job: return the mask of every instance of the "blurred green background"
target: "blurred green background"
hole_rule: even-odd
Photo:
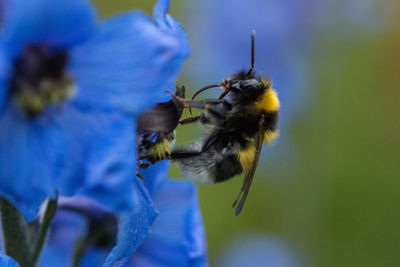
[[[332,32],[320,30],[312,31],[311,53],[307,53],[308,85],[307,96],[298,100],[303,102],[304,110],[293,115],[289,125],[282,129],[290,138],[294,149],[282,151],[276,161],[268,160],[272,155],[264,156],[270,148],[264,145],[262,159],[250,194],[244,210],[238,218],[230,207],[241,186],[242,178],[237,177],[229,182],[212,186],[199,186],[200,202],[207,234],[210,264],[214,267],[222,248],[236,238],[249,233],[263,233],[282,239],[294,252],[303,266],[399,266],[400,240],[400,67],[400,4],[397,0],[375,1],[380,5],[384,5],[389,12],[384,16],[385,22],[373,35],[355,31],[345,31],[346,25],[340,25]],[[133,0],[97,0],[101,15],[106,16],[132,8],[139,8],[150,14],[155,1]],[[188,12],[192,1],[172,0],[170,13],[184,25],[192,20]],[[191,55],[184,66],[178,83],[194,88],[209,84],[210,80],[194,79],[185,69],[197,67]],[[187,144],[198,136],[199,126],[185,126],[177,129],[178,144]],[[192,44],[192,37],[197,34],[195,27],[191,27],[187,32],[192,49],[192,56],[199,52],[193,49],[201,49],[202,43]],[[182,177],[174,166],[170,174],[174,177]],[[214,58],[207,58],[211,65]],[[275,147],[283,145],[278,141]],[[239,68],[249,63],[245,61]]]

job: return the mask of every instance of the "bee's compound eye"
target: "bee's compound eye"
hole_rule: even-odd
[[[236,89],[236,91],[240,91],[242,90],[242,86],[240,81],[236,80],[231,80],[230,83],[230,88],[234,90]]]
[[[254,87],[258,87],[260,82],[255,79],[250,79],[248,80],[244,80],[240,82],[241,87],[243,88]]]

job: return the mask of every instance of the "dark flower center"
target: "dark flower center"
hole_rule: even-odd
[[[75,254],[74,258],[81,258],[86,251],[91,247],[102,248],[111,248],[115,245],[117,241],[118,225],[118,221],[116,216],[111,213],[102,210],[97,207],[90,205],[92,204],[87,205],[78,203],[63,203],[58,206],[59,210],[63,210],[73,212],[77,214],[81,215],[85,217],[87,221],[87,232],[86,236],[82,237],[77,241],[75,249]]]
[[[69,97],[73,93],[72,81],[70,77],[65,74],[65,67],[67,63],[67,56],[66,52],[57,52],[49,51],[45,46],[27,46],[22,53],[20,58],[15,61],[13,66],[14,68],[11,80],[11,92],[18,105],[27,116],[33,118],[39,115],[45,108],[51,104],[59,104]]]

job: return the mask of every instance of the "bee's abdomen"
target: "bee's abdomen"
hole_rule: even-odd
[[[237,155],[237,159],[244,170],[244,171],[248,171],[251,167],[253,163],[255,157],[256,151],[256,147],[254,143],[250,142],[248,142],[245,148],[240,149]]]
[[[181,149],[175,150],[172,153],[172,158],[177,164],[183,176],[188,179],[193,181],[193,182],[205,184],[223,182],[242,172],[243,170],[241,165],[234,153],[218,151],[212,148],[202,153],[196,155],[194,154],[201,150],[202,144],[201,142],[192,144]]]
[[[236,155],[229,155],[231,156],[227,156],[220,161],[216,163],[215,168],[215,173],[214,182],[216,183],[223,182],[243,172],[243,169],[240,163],[237,159]]]

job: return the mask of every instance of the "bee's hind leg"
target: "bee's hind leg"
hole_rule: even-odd
[[[143,159],[139,159],[139,164],[138,168],[140,169],[144,169],[149,167],[150,165],[150,163],[145,163],[141,160]]]
[[[204,116],[205,115],[201,114],[196,116],[191,116],[180,120],[178,123],[183,125],[192,123],[198,121],[199,119],[201,120]]]
[[[219,136],[219,132],[216,132],[210,136],[204,143],[200,151],[193,151],[187,150],[185,151],[184,149],[172,151],[173,152],[169,155],[169,159],[173,159],[171,160],[177,159],[188,158],[198,156],[208,151],[215,143],[218,139],[220,135]]]
[[[174,151],[169,155],[169,159],[174,160],[178,160],[180,159],[194,157],[202,154],[204,152],[200,151],[191,151],[177,150],[179,151]]]
[[[140,173],[136,171],[136,176],[142,180],[144,180],[144,178]]]
[[[170,94],[171,94],[172,97],[178,101],[184,104],[185,107],[195,108],[202,109],[206,109],[210,108],[210,105],[214,105],[223,103],[227,101],[223,99],[208,99],[200,101],[191,100],[183,98],[173,94],[171,91],[167,90],[166,92]]]
[[[171,160],[176,160],[193,157],[198,156],[206,152],[211,146],[204,147],[204,145],[199,151],[187,150],[185,150],[185,148],[175,150],[171,152],[168,158]]]

